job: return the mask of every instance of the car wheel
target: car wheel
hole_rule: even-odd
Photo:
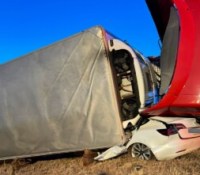
[[[145,145],[141,143],[136,143],[132,145],[132,147],[131,152],[133,157],[136,157],[143,160],[149,160],[153,158],[153,154],[150,148]]]

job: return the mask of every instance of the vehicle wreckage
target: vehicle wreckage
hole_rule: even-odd
[[[200,39],[199,31],[200,27],[200,14],[199,9],[200,5],[200,1],[195,1],[189,0],[185,1],[179,0],[146,0],[146,1],[156,25],[162,44],[162,49],[159,61],[160,72],[158,82],[159,99],[157,103],[140,112],[143,119],[138,120],[133,129],[132,135],[125,145],[114,146],[94,159],[99,160],[104,160],[121,154],[128,151],[126,150],[132,145],[131,152],[133,157],[139,157],[146,160],[151,159],[154,155],[157,160],[171,159],[187,153],[200,147],[200,127],[199,122],[200,106],[199,99],[200,82],[198,77],[199,73],[200,53],[199,45]]]
[[[185,154],[200,147],[200,127],[198,117],[200,112],[199,97],[199,89],[200,83],[198,78],[199,68],[199,54],[198,44],[200,37],[197,32],[200,27],[198,18],[200,17],[198,9],[200,2],[190,0],[186,1],[178,0],[146,0],[157,27],[162,43],[162,50],[160,58],[146,58],[138,51],[100,27],[94,27],[44,48],[0,66],[0,138],[2,142],[0,146],[0,160],[73,152],[88,149],[94,150],[112,147],[96,157],[95,160],[105,160],[119,155],[125,152],[130,148],[133,156],[148,160],[155,156],[157,160],[170,159]]]
[[[5,64],[0,67],[0,128],[0,138],[3,142],[0,146],[0,159],[6,159],[35,156],[66,152],[72,152],[86,149],[96,149],[110,147],[114,145],[125,143],[126,138],[121,121],[127,121],[137,116],[139,108],[153,103],[154,89],[147,84],[154,81],[147,61],[139,53],[123,42],[115,38],[100,27],[94,27],[71,37],[44,48]],[[143,64],[141,68],[139,61]],[[141,60],[136,59],[137,55]],[[143,88],[138,88],[137,84]]]

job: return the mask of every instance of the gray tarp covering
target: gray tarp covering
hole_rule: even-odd
[[[79,34],[27,55],[9,63],[0,66],[0,138],[1,142],[0,147],[0,159],[19,157],[62,152],[68,152],[82,150],[86,148],[93,149],[107,147],[123,143],[123,132],[121,124],[119,110],[117,104],[112,75],[103,40],[103,36],[101,28],[95,27]]]

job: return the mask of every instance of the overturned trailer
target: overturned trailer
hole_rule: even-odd
[[[78,151],[86,149],[95,149],[108,147],[125,143],[125,136],[122,121],[129,121],[137,116],[139,108],[143,108],[153,102],[153,88],[148,86],[147,78],[151,77],[153,83],[152,75],[146,77],[147,73],[150,69],[146,64],[143,57],[135,61],[133,57],[138,58],[140,53],[135,53],[129,46],[116,39],[99,27],[95,27],[76,35],[34,52],[13,61],[0,66],[0,138],[1,142],[0,147],[0,159],[5,159],[25,157],[57,153]],[[123,93],[119,87],[124,81],[126,88]],[[117,55],[118,61],[112,62],[113,55]],[[120,54],[117,54],[116,49],[120,50]],[[136,74],[140,75],[137,80]],[[137,89],[140,84],[141,88]],[[141,68],[141,64],[145,65]]]

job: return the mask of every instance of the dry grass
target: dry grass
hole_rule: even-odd
[[[154,160],[148,161],[144,161],[132,158],[129,154],[124,155],[115,159],[110,160],[102,162],[95,162],[87,166],[83,166],[82,157],[66,157],[61,159],[39,160],[33,163],[29,163],[24,165],[20,165],[14,161],[9,163],[3,162],[0,166],[0,175],[154,175],[158,174],[165,175],[200,175],[200,150],[195,151],[189,154],[173,160],[165,161],[158,161]]]

